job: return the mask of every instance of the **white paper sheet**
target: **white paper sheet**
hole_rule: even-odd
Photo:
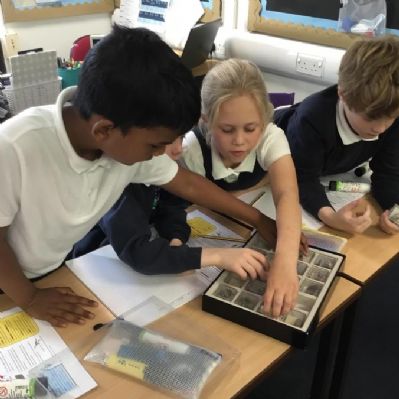
[[[117,21],[120,25],[128,27],[144,27],[158,33],[172,48],[183,49],[191,28],[196,24],[204,13],[204,10],[200,0],[161,0],[144,2],[140,0],[121,0],[120,9]]]
[[[143,27],[158,33],[162,36],[165,32],[166,26],[165,20],[168,9],[170,6],[171,0],[158,0],[155,2],[147,2],[145,3],[140,0],[121,0],[119,18],[119,24],[130,28],[135,27]]]
[[[220,269],[216,267],[207,267],[181,274],[167,275],[144,275],[135,271],[119,259],[112,247],[107,245],[79,258],[65,262],[71,271],[117,316],[125,318],[130,314],[136,320],[127,319],[136,323],[143,323],[147,318],[140,314],[149,311],[151,320],[161,317],[165,311],[165,307],[158,304],[164,304],[174,309],[201,295],[220,273]],[[208,230],[210,235],[218,237],[227,237],[238,240],[242,237],[197,209],[188,214],[187,221],[195,221],[194,225],[198,228]],[[245,243],[239,242],[210,239],[202,237],[190,237],[188,246],[221,247],[242,247]],[[144,306],[149,303],[150,305],[144,312]]]
[[[137,272],[118,258],[112,247],[106,246],[76,259],[67,262],[67,265],[73,273],[91,289],[95,294],[115,315],[120,316],[143,303],[153,296],[172,307],[176,308],[193,299],[202,293],[218,274],[217,272],[211,273],[208,281],[200,271],[195,271],[181,274],[169,275],[158,275],[148,276]]]
[[[48,377],[49,385],[57,399],[77,398],[95,387],[96,383],[69,349],[53,327],[49,323],[34,319],[17,307],[4,312],[0,312],[0,375],[11,377],[22,375],[26,376],[39,373]],[[51,368],[46,367],[51,364]]]
[[[338,210],[351,202],[361,198],[366,194],[362,193],[353,193],[333,191],[327,191],[327,197],[331,203],[334,209]],[[266,186],[264,195],[252,205],[271,219],[276,219],[276,211],[273,200],[270,186]],[[351,181],[362,182],[370,182],[370,177],[367,175],[360,178],[354,177],[353,171],[343,174],[326,176],[321,179],[323,185],[328,186],[328,182],[331,180]],[[316,230],[324,226],[321,222],[302,208],[302,222],[305,227]]]
[[[259,188],[251,191],[250,191],[239,196],[238,197],[240,200],[248,204],[253,204],[256,200],[260,198],[261,195],[265,192],[266,188],[266,186],[263,186]]]

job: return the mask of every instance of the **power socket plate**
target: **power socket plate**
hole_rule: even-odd
[[[315,77],[322,78],[324,69],[324,58],[318,56],[300,53],[298,53],[296,60],[296,70],[298,73]]]

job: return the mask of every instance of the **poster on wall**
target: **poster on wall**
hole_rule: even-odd
[[[359,39],[360,35],[343,33],[338,31],[338,22],[340,10],[340,2],[336,0],[326,0],[321,2],[318,0],[303,0],[294,2],[290,0],[249,0],[248,27],[249,31],[264,33],[309,42],[327,45],[337,47],[347,48],[353,41]],[[387,0],[387,27],[386,32],[390,34],[399,34],[399,9],[394,7],[394,0]]]
[[[221,6],[222,0],[201,0],[201,3],[203,7],[205,12],[202,18],[201,17],[201,22],[208,22],[221,18]]]
[[[98,13],[109,13],[113,11],[114,7],[114,0],[2,0],[1,2],[4,22],[30,21],[44,19],[58,18]]]

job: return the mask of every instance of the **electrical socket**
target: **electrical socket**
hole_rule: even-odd
[[[316,77],[322,78],[323,74],[324,66],[324,58],[318,56],[300,53],[298,53],[296,60],[296,71],[299,73],[311,76]]]
[[[19,50],[19,38],[17,33],[7,33],[5,36],[4,40],[5,48],[5,54],[3,54],[7,57],[10,57],[16,55],[18,55],[17,54]]]
[[[216,59],[217,58],[225,58],[225,43],[223,42],[216,42],[214,43],[215,47],[215,51],[214,51]]]

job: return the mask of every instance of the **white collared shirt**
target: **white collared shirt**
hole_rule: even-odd
[[[77,155],[70,142],[62,118],[62,107],[72,98],[75,88],[68,88],[60,94],[55,105],[30,108],[0,125],[0,226],[8,226],[7,240],[13,249],[26,276],[30,278],[39,276],[48,272],[59,266],[74,244],[86,234],[110,208],[117,200],[127,185],[132,182],[160,185],[168,183],[177,174],[177,164],[166,155],[129,166],[124,165],[104,156],[91,162]]]
[[[212,167],[212,175],[215,180],[223,179],[228,182],[235,182],[241,172],[253,172],[256,159],[262,168],[267,171],[271,164],[283,156],[290,153],[289,145],[283,130],[278,127],[273,123],[269,123],[266,128],[255,149],[251,151],[241,164],[234,168],[225,167],[219,154],[213,145],[211,139]],[[193,131],[189,131],[183,141],[183,150],[182,163],[186,168],[203,176],[206,175],[203,156],[200,145]]]
[[[340,100],[338,100],[336,108],[336,123],[339,135],[344,145],[348,145],[353,144],[357,142],[362,141],[362,138],[352,130],[345,116],[343,102]],[[374,138],[370,139],[364,141],[373,141],[378,140],[378,136]]]

